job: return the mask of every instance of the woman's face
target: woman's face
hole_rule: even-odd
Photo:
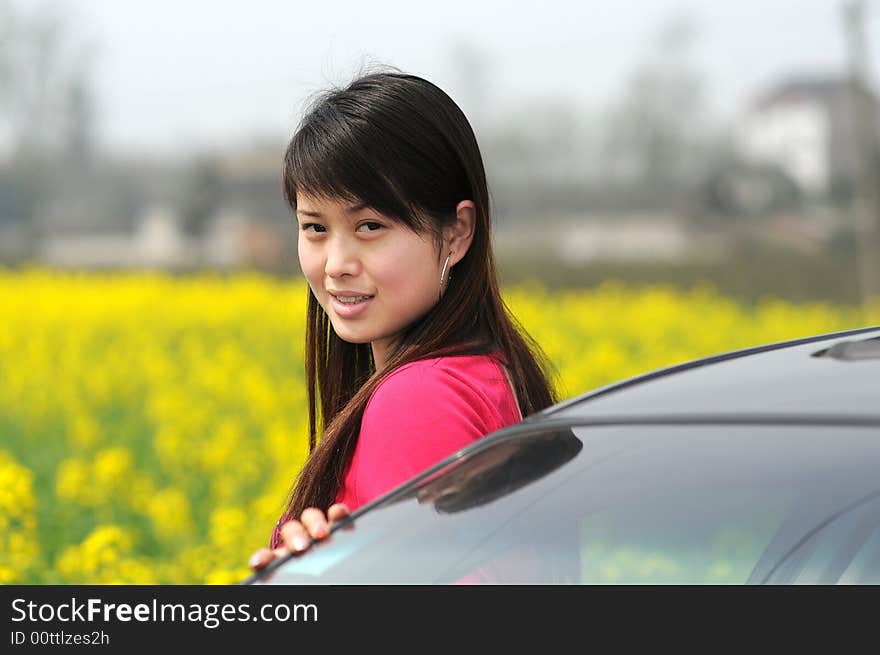
[[[301,268],[317,300],[329,317],[335,332],[341,339],[353,343],[371,343],[377,369],[381,368],[405,328],[428,311],[438,300],[442,264],[437,247],[430,236],[417,234],[407,227],[369,208],[356,206],[346,201],[321,199],[297,193],[298,251]]]

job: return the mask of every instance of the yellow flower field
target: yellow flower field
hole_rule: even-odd
[[[17,583],[233,583],[247,576],[246,557],[268,539],[288,489],[307,452],[303,354],[306,287],[302,280],[283,281],[255,274],[189,276],[67,273],[36,270],[0,272],[0,584]],[[595,290],[549,293],[538,284],[506,289],[505,297],[514,314],[542,346],[556,368],[560,398],[566,398],[616,380],[689,359],[741,347],[880,322],[880,306],[867,318],[857,309],[816,304],[793,305],[771,299],[747,309],[705,287],[684,291],[664,287],[630,288],[610,282]]]

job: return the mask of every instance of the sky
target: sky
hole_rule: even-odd
[[[832,72],[846,68],[846,52],[839,0],[633,0],[629,2],[544,0],[519,2],[457,0],[429,3],[395,0],[353,2],[282,0],[58,0],[47,3],[67,14],[77,36],[96,45],[93,73],[97,92],[99,142],[109,150],[163,153],[244,143],[254,139],[281,140],[294,129],[306,97],[328,85],[346,82],[363,63],[389,64],[433,80],[468,110],[502,118],[531,103],[548,100],[583,108],[584,114],[607,105],[622,93],[636,66],[647,58],[658,30],[676,16],[690,14],[696,30],[690,57],[703,76],[712,107],[719,115],[733,115],[763,88],[788,74]],[[871,46],[872,69],[880,71],[880,0],[869,0],[866,30]],[[484,76],[476,89],[468,87],[466,71],[477,68],[473,61],[483,61]],[[47,2],[18,0],[13,3],[28,10]]]

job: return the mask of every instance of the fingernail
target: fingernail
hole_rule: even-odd
[[[262,556],[258,553],[254,553],[256,554],[252,555],[249,561],[249,566],[252,568],[259,566],[262,561]]]
[[[309,540],[301,535],[296,535],[292,541],[293,545],[296,550],[305,550],[309,545]]]

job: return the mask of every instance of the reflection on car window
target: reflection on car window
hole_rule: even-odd
[[[710,503],[686,489],[678,496],[670,494],[662,498],[662,512],[655,501],[629,504],[589,515],[580,524],[582,568],[580,582],[584,584],[741,584],[745,582],[791,503],[792,495],[783,491],[769,498],[767,493],[736,489],[712,496]]]
[[[873,465],[880,455],[877,439],[866,430],[839,430],[851,434],[854,448],[847,452],[843,436],[830,428],[792,427],[690,427],[684,428],[598,428],[575,431],[586,442],[578,469],[505,523],[464,561],[452,581],[504,583],[571,582],[582,584],[741,584],[754,581],[766,558],[792,549],[833,508],[843,507],[874,484]],[[768,582],[869,582],[880,575],[877,547],[880,510],[872,504],[830,523],[794,553]]]
[[[450,514],[488,503],[538,479],[575,457],[584,446],[569,429],[555,431],[539,433],[501,442],[474,455],[443,474],[421,485],[404,498],[413,496],[421,503],[431,503],[437,512]]]
[[[880,493],[875,492],[821,522],[790,548],[774,564],[767,576],[767,581],[776,584],[880,584],[880,497]]]
[[[464,511],[499,499],[555,470],[573,458],[581,451],[583,444],[569,429],[539,433],[500,443],[470,458],[445,475],[440,476],[412,492],[419,503],[432,503],[436,512],[446,514]],[[564,558],[562,554],[549,558],[531,543],[504,544],[496,541],[495,548],[498,552],[490,559],[474,567],[458,565],[457,571],[467,571],[449,581],[455,584],[493,584],[508,583],[523,584],[549,582],[575,582],[577,557]],[[573,554],[576,546],[572,542],[569,549]],[[561,535],[553,537],[558,541]]]

